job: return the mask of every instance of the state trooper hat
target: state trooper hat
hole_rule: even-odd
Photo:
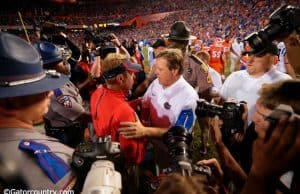
[[[189,29],[184,21],[177,21],[171,26],[171,30],[169,34],[163,34],[162,37],[167,38],[173,40],[189,40],[196,39],[196,37],[191,35],[190,34],[190,29]]]
[[[62,55],[63,54],[59,51],[57,46],[49,42],[43,41],[36,43],[35,46],[40,54],[42,58],[43,62],[43,64],[48,64],[57,63],[63,60]]]
[[[60,87],[68,81],[68,77],[57,72],[53,70],[45,71],[43,70],[41,57],[37,50],[31,45],[24,40],[14,35],[6,33],[0,32],[0,98],[4,98],[31,95],[41,93],[55,89]]]

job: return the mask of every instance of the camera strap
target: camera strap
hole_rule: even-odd
[[[31,140],[21,140],[19,144],[19,149],[26,151],[32,152],[34,154],[38,161],[38,163],[43,170],[48,176],[51,180],[55,184],[65,176],[70,170],[70,166],[64,162],[65,161],[51,151],[51,150],[47,145]]]

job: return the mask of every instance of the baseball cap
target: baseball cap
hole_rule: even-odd
[[[136,73],[142,70],[141,65],[137,64],[138,63],[133,63],[130,61],[126,59],[127,60],[123,60],[123,62],[118,66],[110,70],[103,73],[103,78],[105,79],[109,79],[113,78],[122,73],[126,71],[127,71],[131,72]]]
[[[262,56],[268,53],[272,54],[273,55],[278,55],[279,51],[277,47],[274,43],[271,42],[269,43],[264,44],[264,46],[259,51],[255,50],[252,48],[248,51],[243,52],[243,55],[248,54],[258,56]]]

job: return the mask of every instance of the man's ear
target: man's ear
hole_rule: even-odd
[[[177,76],[179,74],[179,70],[177,69],[172,69],[171,72],[173,76]]]
[[[116,81],[118,84],[122,84],[124,80],[124,75],[122,74],[120,74],[116,76]]]

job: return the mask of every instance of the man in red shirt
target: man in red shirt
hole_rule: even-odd
[[[126,96],[133,86],[134,80],[134,73],[141,69],[140,65],[131,63],[124,55],[113,53],[107,56],[103,62],[102,71],[106,84],[99,87],[93,94],[91,98],[91,110],[93,123],[95,130],[95,132],[98,137],[102,136],[111,135],[113,141],[120,142],[121,152],[125,158],[127,165],[135,165],[140,163],[144,157],[145,139],[141,138],[135,139],[127,139],[120,135],[118,131],[120,127],[120,122],[129,121],[135,122],[136,118],[134,109],[129,104],[126,100]]]

